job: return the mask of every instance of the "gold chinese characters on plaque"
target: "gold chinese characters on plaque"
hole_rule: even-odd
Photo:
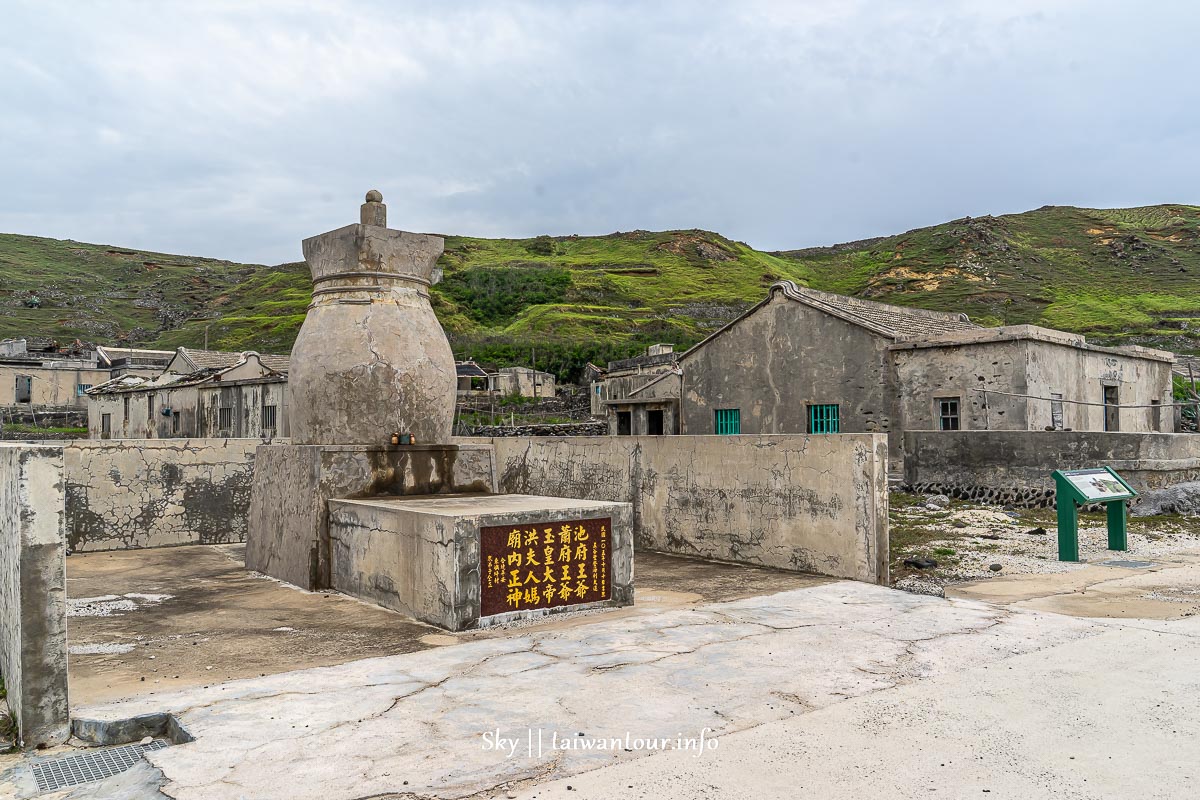
[[[610,599],[611,537],[611,518],[486,527],[480,528],[481,544],[481,617],[511,612],[589,603]]]

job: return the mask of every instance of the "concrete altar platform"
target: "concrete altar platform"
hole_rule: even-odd
[[[561,611],[628,605],[633,602],[632,508],[631,504],[527,495],[452,494],[432,496],[328,500],[332,588],[450,630],[463,630]]]
[[[278,445],[263,445],[257,448],[247,535],[246,567],[310,590],[331,589],[327,501],[334,498],[417,495],[496,491],[492,447],[480,444],[379,446],[363,445]]]

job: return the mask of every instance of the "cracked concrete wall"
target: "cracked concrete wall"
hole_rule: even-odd
[[[67,697],[67,671],[63,463],[62,447],[0,444],[0,632],[0,674],[4,679],[8,703],[18,725],[23,746],[30,748],[60,744],[69,737],[69,715]]]
[[[1104,385],[1117,386],[1119,404],[1147,406],[1172,402],[1171,362],[1162,360],[1029,339],[970,343],[954,347],[923,347],[904,343],[893,347],[897,375],[901,386],[901,415],[904,430],[930,431],[938,429],[936,398],[959,398],[962,430],[1010,430],[1041,431],[1053,424],[1051,401],[995,394],[983,395],[977,388],[1048,398],[1057,393],[1065,400],[1099,404],[1104,402]],[[1170,410],[1147,407],[1120,410],[1119,430],[1131,432],[1173,432],[1174,418]],[[1104,406],[1063,402],[1063,427],[1078,431],[1104,431]]]
[[[1200,480],[1200,437],[1189,434],[1153,433],[1111,433],[1095,431],[911,431],[906,433],[905,484],[916,491],[943,493],[960,498],[1032,506],[1053,506],[1054,483],[1051,476],[1052,470],[1110,466],[1139,490],[1160,488],[1182,482]]]
[[[637,548],[883,583],[888,582],[887,441],[883,434],[702,436],[493,439],[500,491],[633,503],[634,542]]]
[[[239,542],[246,539],[255,453],[261,439],[153,439],[145,440],[76,441],[64,449],[66,477],[67,539],[73,551],[113,550],[176,545]]]
[[[328,503],[329,499],[471,492],[489,493],[495,491],[495,475],[490,446],[460,445],[367,446],[363,445],[264,445],[259,448],[254,469],[246,557],[246,567],[310,590],[332,588]]]

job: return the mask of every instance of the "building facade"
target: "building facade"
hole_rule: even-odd
[[[554,374],[523,367],[506,367],[489,376],[491,390],[496,391],[503,395],[514,395],[531,398],[552,398],[556,396],[556,380]]]
[[[983,328],[962,315],[903,308],[807,289],[786,281],[775,284],[766,299],[680,357],[676,374],[661,375],[620,400],[607,403],[612,434],[640,434],[655,425],[648,412],[663,411],[665,433],[670,433],[671,398],[677,398],[678,434],[731,434],[887,432],[894,465],[901,461],[904,430],[1040,430],[1048,428],[1083,430],[1174,431],[1174,415],[1170,412],[1172,354],[1141,348],[1094,347],[1081,336],[1030,326]]]
[[[182,348],[168,369],[184,369],[192,366],[198,357],[210,365],[183,375],[169,371],[153,379],[130,376],[118,377],[89,391],[88,425],[89,438],[104,439],[127,438],[261,438],[265,440],[287,437],[290,433],[288,421],[287,358],[279,356],[261,356],[254,352],[236,353],[217,353],[213,351],[193,351],[185,355]]]

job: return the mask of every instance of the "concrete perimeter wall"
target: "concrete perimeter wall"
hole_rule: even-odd
[[[1051,477],[1052,470],[1111,466],[1138,490],[1154,489],[1186,481],[1200,480],[1200,435],[1157,433],[1116,433],[1073,431],[906,431],[905,483],[910,489],[923,493],[943,493],[956,498],[1029,506],[1053,506],[1054,483]]]
[[[176,545],[245,542],[255,453],[261,439],[152,439],[148,440],[78,440],[65,447],[67,538],[73,551],[111,550]]]
[[[664,436],[494,439],[499,491],[633,503],[636,548],[884,583],[888,583],[887,454],[885,434],[846,434],[842,435]]]
[[[18,726],[23,746],[29,748],[58,744],[68,739],[67,666],[63,474],[63,452],[60,447],[0,444],[0,674],[4,679],[8,705]]]

